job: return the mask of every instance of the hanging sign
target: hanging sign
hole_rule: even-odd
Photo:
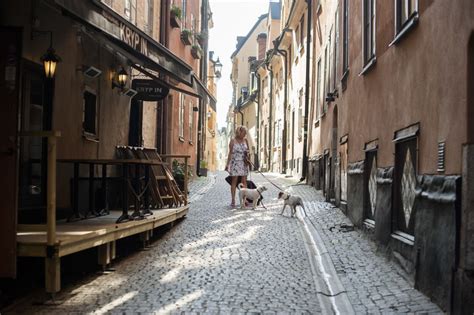
[[[159,101],[163,99],[167,96],[169,92],[169,88],[153,80],[147,79],[133,79],[132,82],[132,89],[136,90],[137,94],[134,97],[135,100],[150,101]]]

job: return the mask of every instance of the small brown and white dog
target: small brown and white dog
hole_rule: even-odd
[[[238,186],[239,190],[240,208],[243,209],[245,205],[245,200],[248,199],[252,200],[252,209],[255,210],[258,201],[261,196],[262,192],[266,191],[267,190],[265,186],[259,186],[255,189],[244,188],[242,183],[241,182]]]
[[[291,217],[294,217],[296,213],[296,207],[298,206],[302,207],[303,211],[306,217],[306,213],[304,205],[302,200],[301,197],[294,195],[290,195],[289,193],[285,192],[279,192],[278,197],[278,199],[283,199],[284,203],[283,208],[280,214],[282,216],[287,205],[288,207],[289,205],[291,212]]]

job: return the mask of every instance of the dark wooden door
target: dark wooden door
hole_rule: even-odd
[[[22,30],[17,28],[12,28],[0,27],[0,38],[2,38],[2,45],[0,45],[0,93],[2,96],[0,102],[0,161],[2,169],[2,174],[0,177],[0,190],[1,194],[0,203],[0,277],[5,278],[12,278],[16,276],[16,240],[18,196],[18,133],[19,85],[19,74],[21,51],[21,38]]]

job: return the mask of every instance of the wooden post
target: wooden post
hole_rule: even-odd
[[[50,135],[52,136],[48,136],[48,143],[47,178],[47,246],[54,246],[56,242],[56,162],[57,152],[56,147],[57,143],[57,139],[55,135]]]
[[[46,291],[53,294],[60,291],[60,260],[56,246],[56,173],[57,145],[57,138],[55,134],[47,135],[48,146],[47,169],[47,256],[45,259],[45,281]]]
[[[185,157],[184,170],[185,174],[184,175],[184,193],[183,191],[185,198],[185,203],[187,206],[188,202],[188,157]]]

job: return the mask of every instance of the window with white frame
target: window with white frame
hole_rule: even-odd
[[[179,123],[179,135],[180,139],[184,139],[184,123],[185,101],[185,97],[183,93],[180,93],[179,98],[179,111],[178,115]]]
[[[124,13],[127,18],[131,23],[136,24],[137,6],[137,0],[125,0],[124,7]]]
[[[375,20],[375,4],[376,4],[375,0],[363,0],[363,50],[364,66],[370,63],[375,56],[375,27],[376,29]]]
[[[298,139],[301,143],[302,138],[304,125],[303,120],[303,103],[304,91],[302,87],[299,92],[299,97],[298,116],[298,125],[299,123],[298,130]]]

